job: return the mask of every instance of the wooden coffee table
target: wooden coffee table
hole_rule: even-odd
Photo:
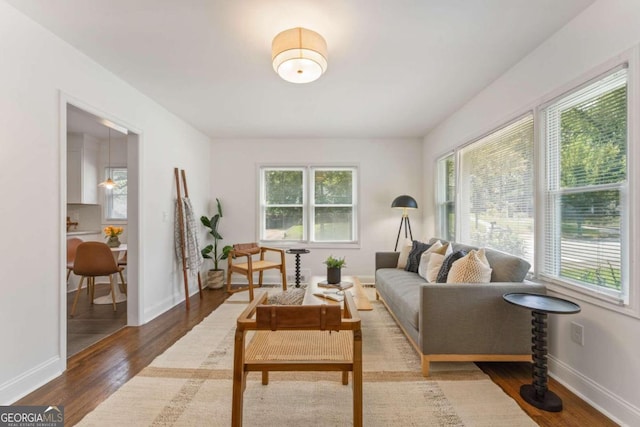
[[[358,311],[369,311],[373,309],[364,289],[357,276],[342,276],[342,282],[353,282],[353,287],[346,289],[345,292],[350,292],[352,296]],[[313,276],[308,284],[303,301],[303,305],[323,304],[342,304],[340,303],[326,298],[318,297],[312,294],[319,292],[336,290],[333,288],[318,287],[318,283],[327,279],[323,276]]]

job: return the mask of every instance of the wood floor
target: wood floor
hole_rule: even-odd
[[[205,290],[201,301],[197,296],[191,297],[191,308],[187,313],[184,303],[180,304],[142,327],[125,327],[89,348],[69,358],[67,371],[49,383],[20,400],[15,404],[32,405],[65,405],[65,427],[73,426],[127,381],[138,373],[154,359],[189,331],[223,302],[228,295],[222,290]],[[565,409],[559,413],[549,413],[532,408],[519,397],[519,385],[531,382],[530,364],[525,363],[482,363],[478,365],[541,426],[616,426],[612,422],[552,379],[549,387],[563,399]]]
[[[552,378],[549,382],[549,388],[563,400],[563,411],[555,413],[543,411],[533,407],[524,401],[519,394],[521,384],[530,384],[532,380],[531,364],[525,363],[482,362],[477,364],[485,373],[522,407],[533,420],[541,426],[554,426],[577,427],[595,426],[602,427],[617,425]]]
[[[73,356],[84,349],[109,336],[118,330],[126,326],[127,322],[127,305],[126,301],[117,304],[117,310],[114,312],[111,304],[102,305],[98,304],[91,304],[89,296],[83,288],[80,292],[74,317],[67,320],[67,357]],[[111,294],[109,284],[96,284],[95,297]],[[76,292],[67,293],[67,313],[70,313]]]

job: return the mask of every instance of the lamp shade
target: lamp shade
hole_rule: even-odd
[[[109,189],[113,189],[116,185],[116,183],[109,177],[104,181],[99,184],[100,187],[103,187]]]
[[[417,209],[418,205],[415,199],[412,197],[408,195],[403,195],[396,197],[393,201],[391,207],[394,208],[402,208]]]
[[[275,36],[272,43],[272,57],[273,67],[280,77],[289,82],[296,83],[309,83],[319,78],[327,70],[327,45],[325,40],[321,35],[314,31],[300,27],[296,27],[282,32]]]

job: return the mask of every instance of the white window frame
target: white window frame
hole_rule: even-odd
[[[126,224],[128,221],[128,213],[126,218],[111,218],[112,194],[112,190],[104,188],[103,191],[104,202],[103,213],[103,222],[108,222],[112,224]],[[129,171],[127,166],[113,166],[109,167],[104,167],[104,179],[108,178],[112,176],[112,171],[118,169],[122,169],[126,170],[127,174],[127,182],[128,180],[128,175]],[[128,193],[128,187],[127,189],[127,195]],[[128,211],[128,205],[126,210]],[[128,197],[127,200],[128,203]]]
[[[596,67],[581,77],[564,85],[549,94],[545,94],[524,107],[519,114],[511,116],[511,118],[523,115],[528,111],[533,111],[534,127],[534,175],[535,179],[534,254],[534,275],[530,280],[544,284],[549,291],[574,299],[587,302],[596,306],[634,318],[640,318],[640,263],[628,261],[640,259],[640,238],[632,238],[639,235],[640,229],[640,46],[637,46]],[[623,262],[626,266],[625,275],[628,279],[628,297],[626,303],[583,289],[579,289],[563,283],[543,279],[536,272],[541,270],[545,255],[545,236],[544,223],[545,207],[543,203],[545,195],[544,188],[536,177],[545,175],[545,145],[542,136],[544,131],[540,111],[556,98],[573,91],[610,72],[626,63],[628,68],[627,97],[628,95],[627,186],[628,223],[623,225],[627,231],[624,237],[628,251]],[[459,217],[459,150],[472,142],[469,138],[455,146],[456,174],[456,216]],[[487,129],[496,129],[504,126],[511,121],[507,118],[496,122]],[[437,159],[434,166],[437,171],[438,160],[450,153],[447,153]],[[473,141],[479,139],[493,131],[489,130]],[[456,223],[456,235],[461,232]],[[433,181],[438,185],[438,179]]]
[[[455,240],[457,232],[457,220],[458,216],[457,212],[458,206],[458,189],[457,150],[445,154],[439,157],[436,161],[436,221],[438,234],[441,238]],[[450,157],[454,165],[454,191],[453,200],[449,200],[447,196],[448,192],[446,164],[445,163]],[[453,236],[449,236],[448,229],[448,220],[446,217],[446,205],[453,202],[455,215],[453,227],[454,231]]]
[[[263,164],[257,166],[257,174],[259,194],[258,198],[257,239],[262,243],[274,246],[305,246],[319,248],[359,248],[359,219],[360,215],[359,202],[359,165],[351,164],[313,164],[299,165]],[[266,193],[264,177],[264,172],[271,170],[298,170],[303,172],[303,205],[277,205],[285,207],[294,207],[301,206],[303,214],[303,227],[302,238],[298,240],[268,240],[264,238],[264,226],[266,222]],[[316,206],[327,207],[352,207],[352,239],[336,241],[316,241],[314,232],[315,210]],[[315,171],[347,170],[352,171],[352,204],[335,204],[315,205]]]
[[[539,156],[538,173],[545,180],[539,180],[537,194],[536,224],[539,231],[536,236],[536,278],[546,283],[549,289],[572,297],[584,299],[597,305],[637,317],[639,313],[638,296],[639,285],[632,286],[633,277],[638,277],[638,273],[632,274],[630,263],[634,253],[640,253],[638,249],[632,247],[629,237],[633,231],[633,221],[637,224],[638,198],[634,194],[633,187],[640,177],[640,163],[636,160],[640,153],[637,144],[638,127],[640,124],[638,102],[639,102],[637,81],[638,77],[638,54],[636,49],[633,53],[612,63],[608,63],[578,81],[574,82],[553,94],[543,103],[537,107],[534,122],[538,136],[537,141],[537,152]],[[547,247],[545,240],[548,227],[554,226],[546,221],[547,200],[546,179],[546,157],[551,154],[547,152],[545,109],[559,100],[588,86],[623,68],[627,68],[627,179],[625,183],[613,186],[620,190],[622,209],[621,217],[621,292],[581,284],[546,275],[543,268],[545,257],[553,248]],[[612,185],[606,185],[601,188],[610,187]]]

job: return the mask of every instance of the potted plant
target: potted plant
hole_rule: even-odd
[[[346,262],[344,258],[334,258],[331,254],[324,262],[327,267],[327,284],[339,284],[341,281],[341,268],[346,266]]]
[[[224,270],[219,268],[219,261],[227,258],[229,253],[232,249],[232,246],[226,246],[222,248],[222,253],[218,253],[218,244],[223,238],[218,231],[219,222],[222,217],[222,210],[220,200],[216,198],[217,208],[217,213],[209,219],[207,216],[202,216],[201,219],[202,224],[209,229],[209,234],[214,238],[214,243],[208,245],[200,251],[204,259],[212,259],[215,267],[209,271],[208,275],[207,286],[212,289],[218,289],[224,286]]]

